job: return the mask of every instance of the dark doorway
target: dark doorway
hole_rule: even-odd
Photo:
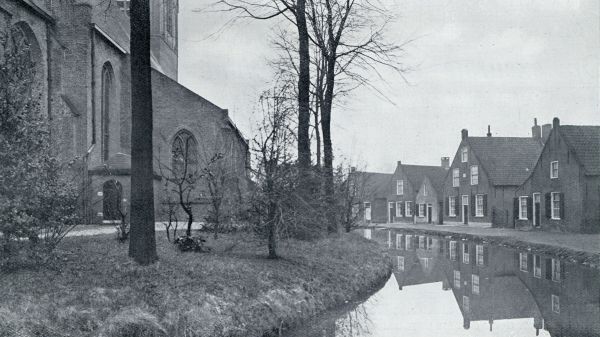
[[[444,203],[445,202],[441,201],[438,206],[438,222],[439,224],[443,224],[443,217],[444,211],[443,213],[444,207]]]
[[[429,224],[433,223],[432,222],[432,206],[433,205],[429,204],[427,206],[427,219]]]
[[[541,197],[540,193],[534,193],[533,196],[533,208],[534,226],[536,227],[540,227],[541,223]]]
[[[114,180],[108,180],[103,185],[103,222],[110,223],[115,223],[121,221],[122,202],[122,185],[118,181]]]
[[[469,196],[465,195],[464,195],[462,197],[462,208],[463,224],[468,224],[469,206]]]

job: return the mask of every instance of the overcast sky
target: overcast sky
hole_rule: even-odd
[[[563,124],[600,124],[599,94],[600,50],[599,0],[428,0],[387,1],[387,6],[398,15],[399,20],[390,27],[389,38],[399,42],[417,38],[407,49],[402,62],[415,69],[407,75],[408,84],[398,76],[390,73],[383,82],[375,82],[394,103],[381,99],[367,88],[354,91],[344,109],[334,110],[332,137],[336,158],[347,158],[372,171],[391,172],[398,161],[414,164],[438,165],[442,156],[453,157],[460,140],[460,129],[467,128],[471,136],[484,136],[489,123],[494,136],[530,136],[534,116],[541,123],[550,123],[553,117],[558,116]],[[269,41],[275,21],[244,21],[211,37],[228,18],[222,13],[196,13],[191,10],[209,5],[212,0],[180,0],[179,45],[179,82],[228,111],[248,138],[252,135],[252,113],[259,93],[268,87],[273,75],[267,63],[273,53]]]

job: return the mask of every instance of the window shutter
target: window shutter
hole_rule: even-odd
[[[445,213],[448,217],[450,215],[449,211],[450,197],[448,197],[445,201],[444,205],[445,209]]]
[[[565,263],[562,262],[564,261],[559,261],[560,267],[560,274],[561,282],[564,282],[565,280],[565,271],[566,267]]]
[[[513,201],[513,219],[518,219],[519,211],[519,198],[514,198]]]
[[[550,219],[551,217],[551,195],[550,193],[546,193],[545,196],[545,215],[547,219]]]
[[[458,198],[459,197],[456,197],[455,202],[455,213],[457,217],[460,217],[461,213],[461,209],[460,204]]]
[[[564,220],[565,218],[565,204],[564,193],[560,193],[559,195],[560,195],[560,215],[561,220]]]
[[[414,210],[413,214],[416,215],[418,215],[419,211],[419,204],[415,202],[414,205]]]
[[[483,215],[486,216],[488,215],[487,204],[487,196],[489,195],[485,194],[483,196]]]
[[[484,246],[483,249],[484,262],[484,266],[488,266],[489,262],[489,250],[487,246]]]
[[[530,272],[534,271],[533,270],[533,255],[531,254],[527,254],[527,270]]]
[[[475,213],[476,205],[476,199],[475,195],[471,195],[471,207],[470,205],[471,211],[471,216],[474,217],[475,217],[476,211]]]
[[[550,258],[546,258],[545,261],[545,275],[546,279],[551,280],[552,278],[552,259]]]
[[[407,216],[407,210],[406,203],[404,202],[402,202],[402,207],[403,215],[406,216]]]
[[[532,220],[533,218],[533,208],[532,197],[527,197],[527,218],[528,220]]]

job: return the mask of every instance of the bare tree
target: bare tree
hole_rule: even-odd
[[[362,202],[366,199],[366,189],[369,179],[369,175],[363,172],[357,171],[355,167],[348,167],[344,165],[339,165],[335,172],[335,199],[337,200],[339,220],[345,231],[349,232],[358,225],[361,215],[360,211]]]
[[[150,15],[149,0],[131,0],[130,15],[131,84],[132,112],[131,141],[132,151],[131,170],[131,234],[129,248],[129,255],[138,263],[144,265],[151,264],[158,260],[155,238],[154,202],[153,179],[154,175],[153,164],[153,131],[151,71],[150,62]]]

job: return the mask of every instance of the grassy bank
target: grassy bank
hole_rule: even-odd
[[[265,259],[265,247],[256,241],[240,235],[222,237],[216,241],[209,241],[214,251],[204,254],[180,253],[159,234],[156,241],[161,262],[149,267],[138,267],[127,258],[127,245],[119,244],[110,234],[96,236],[66,238],[59,251],[60,260],[55,266],[33,271],[23,271],[0,275],[0,336],[42,336],[46,337],[85,336],[127,337],[144,336],[261,336],[268,332],[297,323],[320,311],[336,306],[361,294],[379,283],[389,275],[389,265],[377,244],[353,235],[313,242],[289,241],[281,244],[279,261]]]

